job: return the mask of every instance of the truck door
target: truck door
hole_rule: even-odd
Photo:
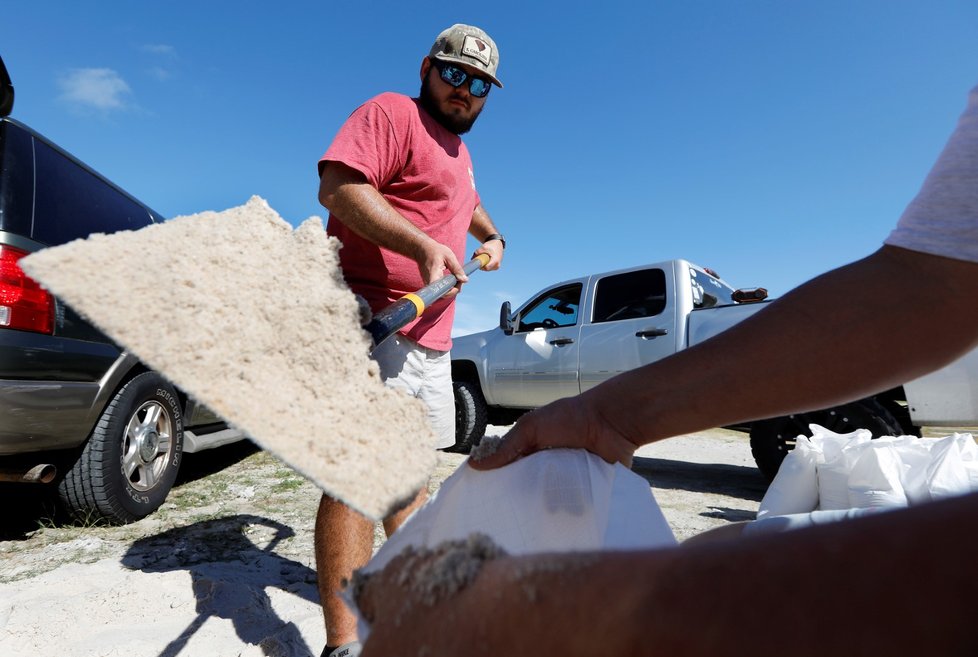
[[[528,408],[540,406],[560,398],[578,394],[578,341],[580,326],[580,307],[583,283],[577,282],[556,287],[542,293],[523,308],[516,319],[513,334],[503,337],[495,347],[493,358],[500,368],[489,373],[494,382],[494,402],[507,407]]]
[[[580,343],[580,387],[583,392],[620,373],[668,356],[676,351],[675,311],[674,294],[667,294],[667,277],[662,269],[652,268],[605,276],[597,281],[591,311],[591,321],[582,325]]]

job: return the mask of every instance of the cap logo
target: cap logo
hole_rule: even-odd
[[[483,40],[467,34],[464,38],[461,51],[463,55],[472,57],[478,60],[488,67],[490,65],[492,50],[490,46]]]

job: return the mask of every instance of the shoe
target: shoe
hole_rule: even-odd
[[[325,647],[320,657],[359,657],[363,646],[357,641],[353,641],[332,649],[328,646]]]

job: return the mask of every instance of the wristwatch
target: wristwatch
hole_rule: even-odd
[[[499,240],[502,244],[504,250],[506,247],[506,242],[502,234],[495,233],[486,237],[483,241],[483,243],[494,240]]]

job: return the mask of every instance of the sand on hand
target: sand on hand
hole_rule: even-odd
[[[311,217],[295,230],[257,195],[241,207],[180,217],[135,231],[101,234],[34,253],[20,262],[26,272],[145,363],[335,497],[374,519],[381,518],[423,486],[436,464],[433,434],[421,402],[383,386],[376,364],[368,358],[372,340],[360,327],[358,303],[339,272],[338,241],[326,235],[319,217]]]

